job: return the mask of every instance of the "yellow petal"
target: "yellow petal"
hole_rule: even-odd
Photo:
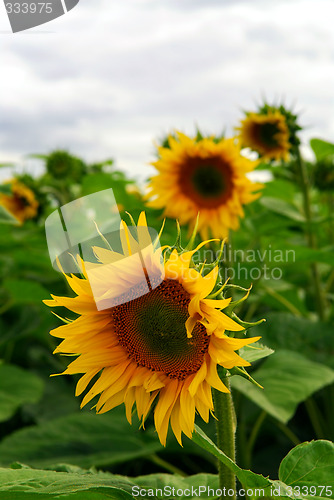
[[[175,404],[170,417],[171,426],[174,434],[181,447],[182,445],[182,441],[181,434],[182,436],[182,431],[180,423],[180,415],[182,412],[180,409],[180,403],[179,399],[178,399]]]
[[[167,386],[162,389],[160,393],[158,402],[154,413],[154,417],[155,425],[161,444],[164,445],[166,444],[166,440],[167,434],[170,415],[176,399],[180,390],[179,385],[179,381],[173,378]]]
[[[206,377],[206,381],[214,388],[222,392],[228,393],[230,392],[226,386],[223,383],[217,374],[216,365],[213,361],[210,360],[208,364],[208,372]]]
[[[114,408],[120,405],[124,402],[125,389],[123,389],[109,398],[104,404],[103,407],[98,409],[96,413],[102,414],[109,411]]]
[[[194,399],[190,394],[186,386],[181,389],[180,395],[180,410],[183,416],[185,425],[186,425],[185,430],[187,433],[187,435],[191,435],[193,431],[194,427],[195,413],[195,403]]]
[[[130,425],[132,424],[132,410],[135,400],[135,387],[132,387],[127,389],[124,397],[124,402],[126,409],[126,417]]]
[[[199,385],[206,378],[207,372],[207,365],[206,360],[205,358],[202,365],[190,384],[188,389],[191,396],[193,397],[195,394]]]
[[[90,371],[83,375],[79,380],[76,387],[75,395],[78,396],[85,390],[87,386],[91,381],[96,374],[97,374],[99,370],[90,370]]]

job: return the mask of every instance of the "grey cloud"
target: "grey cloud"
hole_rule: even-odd
[[[5,39],[1,55],[4,59],[0,98],[1,113],[0,144],[3,153],[18,157],[25,153],[46,151],[56,147],[68,147],[75,153],[91,159],[115,156],[120,166],[140,177],[150,170],[145,164],[152,158],[152,141],[176,127],[193,134],[196,123],[208,133],[219,133],[225,126],[230,133],[241,116],[241,108],[252,108],[263,92],[270,98],[283,95],[290,102],[297,98],[298,105],[306,109],[303,119],[314,127],[305,134],[328,135],[334,132],[333,114],[331,108],[333,71],[329,42],[333,37],[329,15],[318,21],[313,19],[314,3],[308,0],[274,1],[269,3],[264,1],[188,0],[161,2],[130,0],[126,3],[116,4],[107,0],[99,0],[100,11],[94,14],[95,8],[88,2],[83,1],[64,18],[67,28],[60,32],[39,37]],[[326,10],[331,3],[327,0],[319,0],[317,9]],[[293,17],[298,14],[298,22],[294,26]]]

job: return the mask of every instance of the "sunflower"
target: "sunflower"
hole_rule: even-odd
[[[239,226],[239,218],[244,215],[242,206],[256,199],[260,195],[253,192],[262,188],[261,184],[251,182],[245,175],[256,167],[257,163],[240,155],[240,147],[236,144],[234,139],[222,139],[218,141],[210,138],[193,139],[181,133],[177,133],[176,137],[169,136],[168,141],[169,147],[158,147],[159,158],[153,164],[160,173],[151,179],[147,199],[154,197],[147,205],[157,208],[164,208],[164,216],[178,219],[181,225],[190,224],[190,232],[193,228],[199,212],[200,216],[198,229],[203,239],[208,239],[210,230],[213,237],[218,238],[225,238],[228,234],[229,229],[237,230]]]
[[[34,192],[23,183],[15,179],[8,182],[11,184],[11,193],[0,193],[0,204],[5,208],[21,223],[28,219],[32,219],[36,217],[38,213],[39,204],[35,196]]]
[[[277,109],[272,110],[268,109],[266,113],[247,113],[246,118],[241,121],[241,126],[236,130],[239,130],[239,137],[243,147],[248,147],[258,152],[261,157],[268,160],[287,160],[291,146],[289,139],[290,133],[285,116]]]
[[[229,369],[238,366],[242,367],[250,364],[235,353],[239,348],[256,341],[259,337],[243,339],[228,337],[226,330],[236,332],[244,329],[221,311],[229,305],[230,299],[213,300],[208,297],[216,284],[219,267],[215,267],[205,276],[191,264],[192,257],[199,248],[179,254],[174,248],[166,252],[147,244],[149,237],[145,214],[141,213],[136,228],[142,232],[141,236],[145,243],[139,242],[145,264],[145,276],[131,264],[132,250],[138,244],[130,233],[126,224],[122,221],[122,240],[123,254],[130,257],[130,264],[127,257],[122,263],[121,255],[106,248],[93,247],[99,263],[84,262],[78,256],[78,262],[82,270],[82,279],[74,275],[65,277],[77,296],[73,298],[52,296],[52,300],[45,300],[45,305],[65,307],[80,316],[76,319],[51,331],[52,336],[64,339],[54,352],[78,357],[68,365],[63,374],[83,374],[77,384],[76,395],[80,395],[90,385],[82,401],[82,407],[98,396],[96,411],[101,414],[124,403],[127,420],[131,423],[134,405],[140,420],[144,423],[150,409],[154,406],[154,423],[161,443],[165,445],[169,424],[180,445],[182,433],[191,438],[193,432],[196,411],[207,422],[214,409],[211,388],[224,392],[229,392],[217,374],[217,364]],[[122,296],[115,306],[97,307],[96,297],[105,297],[108,289],[111,297]],[[110,264],[123,272],[110,272]],[[95,271],[95,280],[89,280],[90,271]],[[149,282],[148,292],[143,292]],[[171,254],[167,260],[166,253]]]

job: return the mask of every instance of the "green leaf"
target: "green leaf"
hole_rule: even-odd
[[[199,474],[183,478],[177,475],[161,474],[153,474],[131,478],[92,470],[84,470],[71,466],[58,467],[59,471],[35,470],[21,464],[14,464],[15,469],[0,469],[0,500],[52,500],[103,500],[107,499],[124,500],[131,498],[146,498],[160,499],[164,496],[184,500],[191,498],[216,499],[219,493],[218,476],[210,474]],[[278,497],[301,498],[299,492],[303,494],[303,487],[310,491],[311,486],[316,487],[316,498],[333,498],[329,490],[333,490],[334,472],[334,444],[327,441],[317,441],[302,444],[294,448],[282,461],[279,472],[279,480],[275,481],[239,467],[219,449],[205,434],[200,428],[196,427],[193,439],[197,444],[217,458],[234,471],[243,488],[253,490],[253,495],[247,494],[248,498]],[[320,497],[321,485],[325,486]]]
[[[9,365],[0,365],[0,423],[7,420],[14,415],[18,408],[24,404],[37,402],[41,397],[43,389],[43,382],[35,375],[15,366]]]
[[[252,372],[252,375],[257,382],[265,388],[262,390],[239,377],[233,377],[231,380],[231,386],[241,392],[269,414],[276,418],[281,422],[286,423],[292,418],[297,408],[298,404],[305,400],[315,392],[330,383],[334,382],[334,371],[330,368],[321,364],[311,361],[299,354],[294,352],[282,350],[278,351],[261,365],[260,368]]]
[[[274,350],[266,346],[265,346],[258,342],[256,342],[250,346],[250,345],[242,347],[239,351],[239,355],[248,362],[253,363],[258,360],[269,356],[274,353]]]
[[[305,222],[305,217],[297,210],[295,206],[283,200],[272,197],[264,197],[259,200],[261,205],[270,210],[274,212],[284,216],[294,221],[299,222]]]
[[[296,485],[300,488],[301,492],[310,496],[327,497],[334,498],[334,443],[324,440],[317,440],[319,441],[306,442],[299,445],[292,449],[282,461],[279,470],[279,479],[297,490]]]
[[[160,500],[164,497],[186,499],[196,497],[201,486],[200,497],[205,500],[218,498],[211,492],[218,489],[218,476],[211,474],[198,474],[184,478],[176,475],[164,474],[153,474],[130,478],[105,472],[97,472],[93,470],[85,470],[68,466],[63,468],[64,472],[58,471],[33,470],[21,464],[15,464],[15,469],[0,469],[0,500],[26,500],[35,499],[42,500],[51,499],[98,500],[111,499],[124,500],[137,497],[141,498],[146,497]],[[165,494],[160,495],[161,488]]]
[[[0,223],[8,224],[17,225],[19,224],[18,220],[7,210],[1,205],[0,206]]]
[[[60,463],[69,463],[83,467],[96,466],[100,467],[125,462],[149,455],[161,450],[161,446],[156,436],[148,431],[139,431],[135,423],[131,428],[126,419],[122,407],[99,416],[94,413],[82,412],[64,416],[36,426],[24,428],[4,438],[0,445],[0,463],[6,466],[15,461],[20,461],[34,467],[50,467]]]
[[[15,469],[6,469],[0,468],[0,500],[44,500],[48,499],[75,500],[103,500],[107,499],[118,500],[124,500],[133,499],[130,494],[116,486],[116,484],[128,483],[127,478],[122,481],[118,480],[113,481],[113,476],[109,474],[75,473],[35,470],[27,468]]]
[[[304,247],[299,246],[295,246],[293,250],[294,250],[294,261],[299,263],[300,262],[310,263],[313,262],[319,262],[327,264],[333,266],[333,256],[334,248],[333,246],[329,246],[325,248],[319,249],[315,249]]]
[[[274,197],[275,198],[279,198],[289,202],[293,199],[295,194],[296,190],[294,183],[285,180],[279,179],[275,179],[265,183],[264,193],[265,197],[270,198]]]
[[[115,183],[113,180],[112,176],[106,173],[98,173],[96,174],[86,175],[82,181],[82,193],[84,196],[103,190],[115,187]]]
[[[248,470],[241,469],[237,464],[220,450],[218,448],[198,426],[195,426],[195,431],[192,438],[197,444],[207,451],[208,451],[216,457],[227,467],[234,472],[236,476],[244,488],[253,489],[254,493],[252,496],[270,496],[270,490],[279,489],[281,497],[287,496],[291,498],[298,498],[298,495],[291,494],[286,485],[280,481],[274,481],[261,475]],[[255,490],[257,489],[263,490],[264,495],[262,494],[256,495]]]
[[[24,465],[15,463],[12,469],[0,468],[0,500],[46,500],[50,499],[69,500],[102,500],[106,499],[123,500],[138,497],[148,497],[161,500],[161,489],[166,496],[182,499],[200,497],[204,499],[216,498],[219,493],[218,476],[210,474],[200,474],[184,478],[176,475],[162,474],[154,474],[132,478],[91,470],[82,470],[77,467],[65,465],[57,467],[57,471],[31,469]],[[219,449],[205,434],[198,426],[192,438],[197,444],[220,460],[235,473],[243,488],[253,490],[253,495],[248,494],[248,498],[265,497],[272,497],[274,489],[278,497],[301,498],[297,487],[325,484],[331,488],[333,481],[333,444],[326,441],[318,441],[310,443],[305,443],[293,449],[282,461],[279,473],[279,480],[275,481],[239,467]],[[328,478],[326,474],[326,467],[328,472]],[[324,492],[322,497],[327,496]]]
[[[20,304],[27,303],[41,303],[49,294],[47,290],[43,286],[37,282],[25,280],[19,280],[9,279],[4,281],[3,286],[8,292],[13,301]]]
[[[315,138],[310,140],[310,145],[318,161],[326,157],[327,156],[334,155],[334,144],[320,139]]]
[[[276,350],[285,349],[298,352],[313,360],[327,365],[334,369],[334,347],[333,343],[334,331],[334,325],[318,321],[312,321],[306,318],[297,317],[291,314],[283,312],[274,312],[266,314],[267,321],[259,327],[255,327],[252,333],[255,335],[262,335],[262,342]]]

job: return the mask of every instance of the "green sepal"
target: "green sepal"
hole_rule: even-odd
[[[203,272],[203,276],[209,274],[214,268],[218,266],[224,251],[224,247],[226,240],[226,239],[221,241],[221,246],[219,252],[215,261],[211,263],[207,263],[205,262],[200,265]],[[218,284],[219,289],[214,292],[213,292],[206,298],[213,298],[217,296],[224,287],[225,287],[226,283],[222,285],[222,283],[220,282],[216,284],[215,289]]]
[[[238,375],[246,379],[254,385],[260,388],[260,389],[264,389],[263,388],[255,379],[254,380],[251,376],[243,367],[233,367],[233,368],[228,370],[230,375],[231,376]]]
[[[223,284],[220,282],[215,285],[218,286],[218,289],[214,292],[207,296],[206,299],[214,299],[216,298],[217,300],[225,298],[223,292],[226,286],[226,282]]]
[[[243,327],[244,327],[245,330],[251,328],[255,326],[257,326],[266,321],[264,318],[255,322],[248,322],[242,321],[232,310],[231,318],[234,320]],[[227,307],[224,311],[224,314],[226,311],[229,312]]]
[[[186,250],[182,248],[181,243],[181,230],[180,225],[178,220],[176,220],[177,232],[177,236],[174,244],[170,246],[168,246],[164,252],[164,257],[165,261],[168,261],[172,252],[177,249],[178,255],[182,253]]]
[[[245,301],[248,297],[252,287],[252,284],[249,289],[247,289],[237,285],[226,285],[226,288],[232,288],[244,291],[246,293],[241,299],[233,301],[231,301],[229,305],[226,309],[225,312],[232,313],[235,307],[236,307],[241,303]]]
[[[132,226],[137,227],[136,223],[135,222],[133,217],[129,212],[125,211],[125,212],[128,216],[131,222]]]
[[[197,233],[198,232],[199,214],[198,212],[194,228],[189,241],[187,245],[184,250],[186,251],[190,251],[193,250]]]
[[[178,220],[176,220],[177,232],[177,237],[175,242],[173,246],[172,245],[172,249],[177,249],[177,250],[180,254],[183,250],[182,246],[181,245],[181,228]]]
[[[204,139],[204,137],[198,126],[196,128],[196,135],[195,139],[197,143],[198,142]]]
[[[246,370],[242,367],[234,367],[230,369],[227,369],[223,367],[218,365],[217,367],[217,371],[220,378],[222,379],[231,377],[235,375],[238,375],[246,379],[250,382],[254,384],[256,386],[262,389],[264,388],[250,376]]]
[[[247,288],[245,288],[238,285],[232,284],[226,284],[226,289],[232,288],[234,289],[248,292],[250,290]]]

